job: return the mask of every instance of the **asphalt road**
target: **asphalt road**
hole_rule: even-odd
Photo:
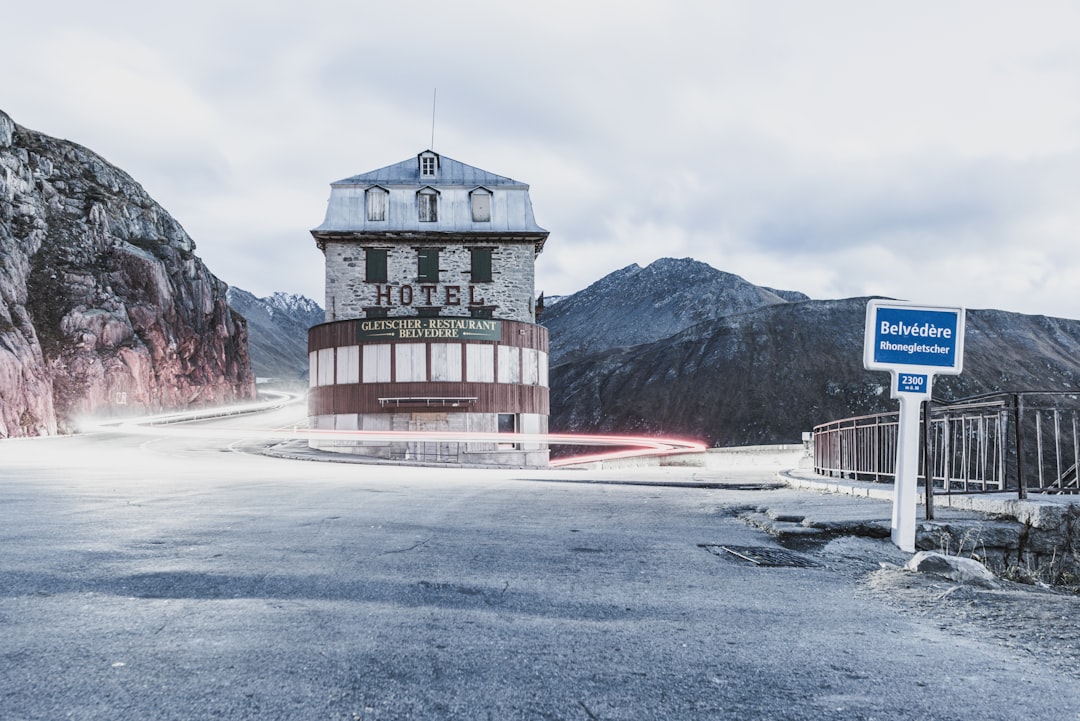
[[[765,494],[794,491],[740,491],[562,481],[593,480],[581,471],[530,472],[420,469],[305,462],[252,455],[225,434],[217,438],[99,435],[0,443],[0,719],[346,719],[580,719],[584,721],[667,719],[1080,719],[1080,683],[1031,653],[941,628],[869,594],[859,580],[879,560],[896,560],[888,543],[869,543],[858,556],[806,551],[821,566],[760,568],[702,545],[775,546],[770,538],[732,517],[731,507],[760,504]],[[269,421],[226,419],[215,427]]]

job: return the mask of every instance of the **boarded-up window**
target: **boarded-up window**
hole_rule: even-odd
[[[511,383],[516,384],[521,382],[520,367],[520,349],[512,346],[499,346],[498,367],[498,382],[503,383]]]
[[[386,344],[363,345],[363,366],[362,379],[364,383],[390,382],[391,378],[390,353],[391,346]]]
[[[336,366],[337,384],[353,384],[359,382],[360,362],[359,346],[351,346],[339,347],[337,350],[337,361]]]
[[[460,382],[462,378],[462,346],[458,343],[432,343],[431,347],[431,381],[443,381]]]
[[[437,222],[438,218],[438,194],[434,189],[426,188],[417,193],[419,214],[418,218],[420,222]]]
[[[367,221],[385,221],[387,208],[388,191],[379,187],[373,187],[367,189],[365,193],[366,201]]]
[[[491,219],[491,193],[485,189],[480,188],[473,191],[470,195],[471,202],[472,220],[475,222],[489,222]]]
[[[367,249],[365,252],[365,281],[372,282],[382,283],[387,282],[387,249]]]
[[[317,368],[318,352],[316,351],[309,352],[309,387],[315,387],[317,384],[318,372]]]
[[[395,381],[400,382],[422,382],[427,380],[426,345],[421,343],[407,343],[395,345]]]
[[[470,270],[471,274],[471,281],[474,283],[487,282],[492,282],[492,248],[470,248],[471,260]]]
[[[334,362],[335,348],[326,348],[318,351],[318,373],[317,386],[333,385],[334,381],[335,366]]]
[[[540,351],[538,351],[538,385],[545,387],[549,387],[549,361],[548,354]]]
[[[466,344],[466,380],[470,382],[494,382],[494,346],[488,345]]]
[[[539,379],[538,362],[537,358],[538,352],[532,349],[522,349],[521,371],[522,375],[522,383],[528,385],[537,385]]]
[[[417,280],[421,282],[428,282],[435,283],[439,282],[439,248],[419,248],[417,251]]]

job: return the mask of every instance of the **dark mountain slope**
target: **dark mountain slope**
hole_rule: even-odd
[[[889,396],[889,375],[862,369],[863,330],[867,298],[778,304],[702,323],[667,339],[568,361],[552,368],[552,429],[558,431],[589,431],[679,434],[726,446],[797,441],[816,424],[853,415],[893,410],[898,406]],[[997,390],[1080,388],[1080,322],[991,311],[969,311],[964,376],[937,379],[935,397],[954,398]]]

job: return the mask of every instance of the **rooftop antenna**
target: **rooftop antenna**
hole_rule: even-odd
[[[432,118],[431,141],[429,148],[433,150],[434,148],[435,122],[436,99],[437,95],[437,88],[433,88],[432,114]]]

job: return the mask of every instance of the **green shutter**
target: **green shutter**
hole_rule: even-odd
[[[470,249],[471,255],[471,279],[473,283],[482,282],[492,282],[492,249],[488,248],[474,248]]]
[[[369,249],[365,251],[366,269],[366,276],[365,278],[367,282],[387,282],[387,251],[384,249]]]
[[[418,281],[434,282],[435,283],[439,282],[439,249],[435,248],[421,248],[417,250],[418,270]]]

